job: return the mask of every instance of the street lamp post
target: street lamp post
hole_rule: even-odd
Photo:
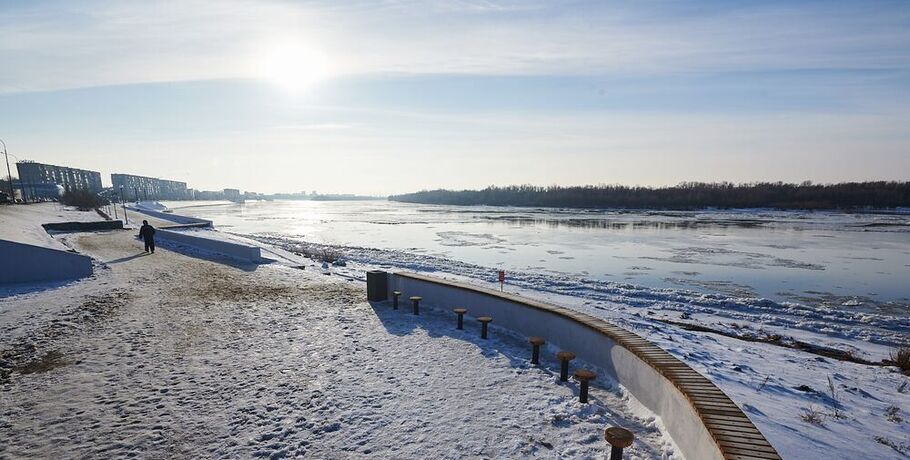
[[[8,182],[10,193],[10,199],[15,203],[15,196],[12,181],[11,172],[9,164],[7,148],[5,142],[0,138],[0,144],[2,144],[8,173]]]
[[[126,225],[129,225],[128,216],[125,205],[124,197],[123,192],[123,185],[120,185],[119,189],[120,189],[121,200],[121,204],[123,207],[123,211]]]

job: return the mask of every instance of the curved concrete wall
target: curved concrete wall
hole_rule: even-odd
[[[93,271],[91,258],[79,254],[22,243],[0,240],[0,284],[5,284],[63,280],[80,278],[90,276]]]
[[[456,307],[467,308],[470,317],[493,316],[495,325],[529,336],[540,336],[556,347],[574,352],[580,358],[605,370],[647,408],[661,417],[670,435],[687,458],[696,460],[725,459],[754,460],[758,459],[779,460],[779,455],[737,406],[720,390],[708,380],[662,349],[634,334],[600,319],[569,309],[522,297],[464,284],[411,273],[390,274],[389,291],[401,291],[403,300],[412,295],[422,296],[428,308],[450,310]]]
[[[173,241],[207,251],[225,255],[238,259],[254,262],[261,262],[261,252],[259,247],[209,238],[199,235],[194,231],[190,231],[182,232],[158,228],[155,234],[158,239]]]

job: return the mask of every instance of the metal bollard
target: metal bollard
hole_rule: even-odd
[[[544,338],[538,337],[530,337],[528,342],[532,344],[532,351],[531,364],[535,365],[539,365],[540,347],[541,345],[545,344]]]
[[[632,445],[634,440],[634,436],[632,432],[620,427],[610,427],[605,430],[604,437],[607,442],[612,446],[610,460],[622,460],[623,456],[623,449]]]
[[[584,403],[588,403],[588,399],[589,381],[596,379],[596,374],[591,371],[583,369],[579,369],[574,373],[574,377],[580,382],[579,402]]]
[[[463,319],[464,315],[467,311],[467,309],[463,308],[456,308],[453,310],[457,315],[457,325],[456,329],[461,330],[463,330]]]
[[[399,306],[399,297],[403,294],[399,291],[393,291],[393,309],[397,310]]]
[[[492,317],[483,316],[485,317],[478,317],[477,319],[481,324],[481,339],[488,339],[488,323],[492,322]]]
[[[575,354],[571,352],[565,351],[561,351],[556,354],[561,363],[560,374],[560,381],[564,382],[568,381],[568,372],[569,362],[575,358]]]
[[[419,303],[422,299],[422,297],[418,296],[413,296],[409,298],[412,302],[413,306],[413,314],[415,315],[419,315]]]
[[[373,302],[383,302],[388,300],[388,289],[389,275],[387,272],[380,270],[371,270],[366,273],[367,289],[367,293],[368,301]]]

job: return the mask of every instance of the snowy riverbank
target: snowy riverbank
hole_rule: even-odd
[[[428,313],[417,317],[365,302],[363,283],[285,264],[252,265],[165,244],[153,255],[144,255],[130,232],[67,234],[61,242],[99,261],[95,276],[68,285],[0,299],[0,342],[4,372],[0,390],[0,457],[123,456],[158,457],[237,457],[448,458],[589,458],[606,452],[601,430],[608,425],[626,425],[640,437],[629,458],[675,458],[675,449],[660,429],[662,421],[642,412],[623,390],[602,378],[592,392],[594,404],[578,404],[575,385],[558,385],[552,359],[541,369],[528,367],[526,341],[494,327],[492,341],[479,340],[474,327],[455,332],[450,316]]]
[[[116,250],[89,234],[64,237],[62,241],[103,261],[110,270],[101,270],[94,278],[56,290],[0,299],[0,316],[4,323],[4,347],[17,346],[30,359],[47,350],[58,354],[42,355],[52,368],[61,360],[68,372],[86,373],[71,357],[97,352],[103,339],[118,344],[119,355],[106,352],[103,359],[93,361],[89,372],[101,372],[138,357],[143,367],[129,371],[150,378],[148,366],[159,372],[187,362],[211,371],[209,362],[219,362],[219,375],[234,382],[275,377],[273,365],[300,378],[302,370],[283,364],[281,353],[308,357],[302,361],[318,375],[340,373],[305,351],[304,343],[319,343],[334,361],[379,372],[373,361],[414,373],[407,351],[450,346],[451,335],[433,329],[433,320],[446,331],[446,320],[427,317],[428,324],[415,324],[364,307],[344,296],[332,301],[302,302],[310,307],[300,308],[298,299],[326,290],[350,289],[349,296],[362,298],[362,280],[366,270],[376,268],[413,270],[495,287],[495,269],[411,252],[319,245],[267,234],[253,237],[263,246],[262,255],[275,261],[272,265],[246,266],[233,262],[203,261],[171,253],[184,263],[204,264],[197,274],[156,267],[151,274],[118,273],[118,268],[147,262],[146,257],[116,256],[112,251],[130,253],[122,241]],[[546,300],[610,320],[653,341],[711,379],[741,407],[785,458],[806,458],[805,452],[814,452],[812,458],[847,458],[867,455],[879,458],[905,458],[910,452],[910,379],[890,367],[860,364],[781,346],[788,341],[799,341],[849,352],[865,361],[880,362],[892,348],[908,342],[906,317],[867,311],[821,310],[768,301],[604,282],[573,276],[510,271],[506,290]],[[283,434],[262,437],[227,425],[213,402],[201,398],[200,388],[222,385],[195,371],[183,370],[183,374],[170,375],[177,382],[191,377],[197,384],[179,387],[184,400],[216,416],[215,428],[202,443],[210,448],[240,432],[254,440],[226,451],[205,451],[185,438],[181,447],[202,455],[327,453],[340,448],[345,435],[367,440],[364,448],[346,452],[345,456],[366,455],[366,451],[404,457],[419,451],[397,451],[365,434],[367,428],[347,428],[350,421],[342,416],[329,430],[295,427]],[[511,407],[533,420],[571,401],[569,392],[538,407],[539,399],[517,387],[499,387],[517,375],[530,376],[534,371],[515,366],[524,344],[510,342],[506,334],[498,334],[494,353],[473,344],[451,356],[438,349],[433,359],[416,361],[427,368],[425,377],[436,376],[447,382],[461,359],[484,368],[497,384],[485,389],[504,388],[504,393],[489,394],[493,403]],[[566,437],[581,443],[559,445],[549,438],[533,442],[512,431],[501,442],[490,439],[473,445],[479,455],[565,457],[584,457],[602,447],[589,431],[579,429]],[[647,433],[640,459],[672,455],[672,449],[657,431],[661,421],[636,416],[619,393],[603,392],[609,410],[595,414],[595,424],[584,411],[548,416],[553,427],[572,430],[564,420],[595,425],[614,415]],[[235,337],[237,351],[250,346],[250,358],[243,356],[239,371],[221,369],[229,355],[218,349],[227,341],[208,326],[225,322],[236,325],[236,332],[225,328],[222,333],[242,335],[251,329],[262,344]],[[188,340],[191,345],[201,340],[206,363],[196,358],[186,362],[187,345],[182,345],[184,356],[162,363],[145,363],[152,353]],[[58,373],[24,375],[41,383],[16,393],[26,406],[38,404],[33,397],[53,391]],[[245,408],[262,429],[295,425],[286,418],[269,422],[270,409]],[[412,428],[411,448],[418,449],[443,427],[424,419],[424,429]],[[346,265],[325,268],[301,255],[306,247],[311,253],[327,252],[339,255]],[[476,378],[459,374],[448,404],[467,405],[457,385],[478,386]],[[323,388],[358,393],[356,388],[310,376]],[[469,420],[445,419],[456,425],[461,437],[474,440]],[[47,428],[33,416],[26,425],[0,427],[0,431]],[[408,403],[404,392],[376,403],[383,408]],[[97,424],[113,416],[102,411],[87,419],[73,418],[77,424]],[[355,410],[340,400],[315,412],[316,419],[335,409]],[[212,230],[210,237],[251,242],[247,237]],[[108,447],[119,453],[135,449],[136,438],[127,437],[123,447]],[[169,434],[175,408],[157,422]],[[319,448],[299,441],[317,436],[330,440]],[[129,305],[130,316],[108,320],[109,310],[120,311]],[[719,333],[694,331],[669,322],[703,326]],[[114,375],[111,382],[86,382],[88,393],[92,385],[116,385],[124,379]],[[161,452],[162,441],[145,440],[149,452]],[[156,414],[140,402],[132,416]],[[159,311],[166,312],[165,324],[154,319],[141,317]],[[751,338],[781,336],[779,343],[753,342]],[[344,357],[369,348],[374,350],[348,363]],[[494,426],[526,426],[528,421],[522,418]],[[401,350],[391,345],[402,338],[415,339]],[[368,410],[370,419],[403,427]],[[376,326],[394,320],[395,325],[380,335]],[[225,301],[217,291],[225,289],[239,298]],[[190,413],[179,412],[179,419],[198,424]],[[423,387],[427,380],[407,380],[408,387]],[[70,336],[91,344],[72,348]],[[125,405],[137,395],[117,392]],[[8,412],[4,419],[26,417],[26,412]],[[165,327],[177,327],[177,335],[167,339]],[[497,374],[500,365],[508,363],[511,373]],[[68,384],[83,378],[69,374],[62,380]],[[371,374],[370,384],[390,378]],[[187,289],[183,280],[202,278]],[[278,328],[277,339],[270,338],[268,328]],[[287,394],[268,385],[261,391]],[[181,315],[187,316],[188,326],[178,325]],[[271,297],[276,282],[282,295]],[[544,384],[531,382],[529,388],[542,389]],[[266,397],[274,407],[280,396]],[[239,279],[243,288],[228,287]],[[436,450],[443,458],[455,453]],[[390,348],[394,348],[395,359],[389,363]],[[92,339],[100,322],[101,336]],[[190,248],[172,247],[190,255]],[[229,404],[228,412],[243,409]],[[139,291],[144,301],[132,300]],[[210,290],[203,280],[214,280]],[[359,324],[364,317],[376,322]],[[161,400],[150,398],[156,409]],[[292,449],[287,438],[299,443]],[[116,402],[104,405],[115,411]],[[446,404],[431,406],[444,411]],[[243,394],[254,391],[244,386]],[[291,392],[299,397],[300,387]],[[374,340],[387,346],[371,345]],[[137,384],[132,376],[125,381]]]
[[[620,285],[577,277],[510,271],[507,291],[542,299],[606,319],[650,339],[712,380],[737,403],[785,458],[803,458],[807,449],[818,453],[817,458],[848,458],[873,452],[879,458],[904,458],[910,451],[910,379],[892,367],[859,364],[775,344],[752,341],[755,337],[781,336],[780,344],[795,341],[848,352],[867,361],[882,361],[896,347],[910,343],[908,318],[867,312],[824,311],[763,300],[741,299],[677,290],[648,289],[633,285]],[[332,267],[333,272],[361,280],[365,271],[372,268],[412,270],[497,288],[495,269],[420,254],[355,247],[329,247],[273,236],[258,236],[257,241],[289,251],[332,252],[346,261],[345,267]],[[667,321],[698,325],[719,331],[715,333],[688,330]]]
[[[908,318],[861,310],[852,312],[841,309],[820,310],[795,304],[706,294],[676,289],[649,289],[631,284],[618,284],[577,277],[529,272],[509,272],[507,290],[573,308],[608,320],[650,339],[711,379],[740,406],[785,458],[801,458],[807,446],[826,458],[843,458],[870,451],[882,458],[904,458],[910,451],[910,379],[888,366],[860,364],[830,357],[823,353],[788,348],[782,345],[804,342],[825,349],[842,351],[859,361],[880,362],[895,348],[910,343]],[[411,252],[313,244],[277,236],[244,236],[215,231],[216,237],[263,244],[263,253],[287,265],[302,265],[349,279],[363,280],[365,271],[373,268],[412,270],[497,288],[495,269]],[[333,254],[345,263],[320,270],[320,264],[301,256],[305,254]],[[682,323],[712,329],[718,333],[693,331],[673,323]],[[777,335],[782,338],[776,343],[755,342]]]

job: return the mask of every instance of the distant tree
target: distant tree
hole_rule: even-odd
[[[97,194],[86,190],[78,189],[66,191],[61,197],[60,202],[65,205],[83,208],[97,208],[108,203],[107,199],[101,197]]]
[[[661,209],[748,208],[809,209],[842,209],[910,207],[910,182],[855,182],[832,184],[815,184],[807,180],[798,185],[780,182],[735,184],[728,182],[713,183],[683,182],[676,186],[658,188],[620,185],[552,186],[543,187],[534,185],[490,186],[481,190],[428,190],[388,197],[394,201],[434,204],[590,208]]]
[[[15,177],[3,176],[5,177],[0,178],[0,192],[4,192],[8,195],[10,192],[10,181],[12,181],[14,189],[18,187],[18,179]]]

